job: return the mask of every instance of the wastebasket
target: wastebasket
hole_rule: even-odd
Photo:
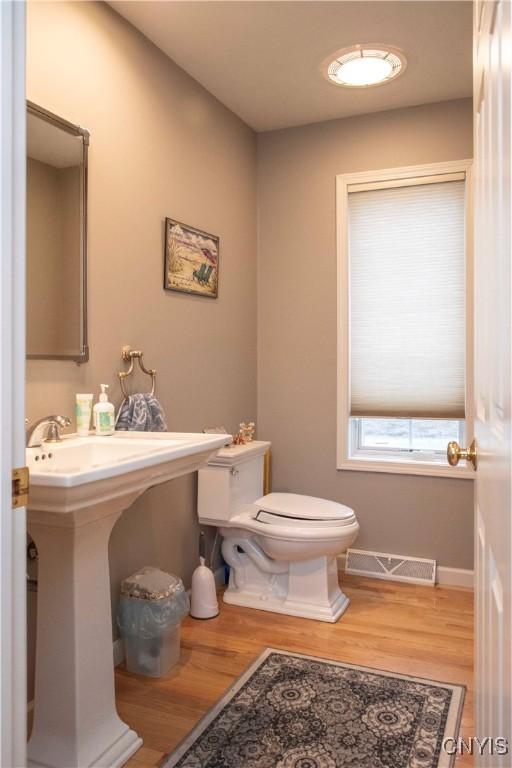
[[[176,576],[152,567],[145,567],[121,582],[121,595],[117,612],[117,622],[124,642],[126,665],[128,670],[135,673],[155,677],[159,677],[167,673],[180,659],[180,638],[181,620],[189,611],[189,599],[181,580]]]

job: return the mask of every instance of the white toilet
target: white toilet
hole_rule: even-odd
[[[270,446],[269,442],[255,441],[248,444],[220,449],[207,466],[199,471],[198,498],[198,513],[200,523],[219,527],[223,538],[222,553],[231,570],[228,588],[224,594],[224,602],[307,618],[336,622],[350,602],[339,588],[336,557],[350,547],[360,530],[353,510],[332,501],[289,493],[271,493],[263,497],[264,455]]]

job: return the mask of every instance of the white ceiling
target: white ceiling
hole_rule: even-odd
[[[402,107],[470,96],[472,91],[472,4],[463,0],[419,1],[360,0],[355,2],[341,0],[263,1],[215,0],[191,2],[114,0],[109,4],[141,31],[171,58],[255,130],[262,131]],[[381,87],[351,90],[332,85],[321,76],[320,67],[326,56],[342,47],[368,42],[388,44],[403,49],[409,62],[405,74]]]

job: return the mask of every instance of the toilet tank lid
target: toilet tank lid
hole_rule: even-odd
[[[215,466],[234,466],[249,460],[255,456],[262,455],[271,447],[271,443],[267,441],[255,441],[242,445],[232,445],[221,448],[209,459],[208,464]]]
[[[261,510],[287,517],[308,520],[346,520],[354,518],[354,513],[352,509],[336,502],[320,498],[297,494],[275,492],[262,497],[253,503]]]

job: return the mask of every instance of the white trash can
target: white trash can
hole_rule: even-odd
[[[120,599],[117,612],[117,622],[124,642],[126,665],[130,672],[153,677],[162,677],[180,660],[180,638],[181,620],[189,611],[189,599],[181,580],[176,576],[151,567],[145,567],[122,582]]]

